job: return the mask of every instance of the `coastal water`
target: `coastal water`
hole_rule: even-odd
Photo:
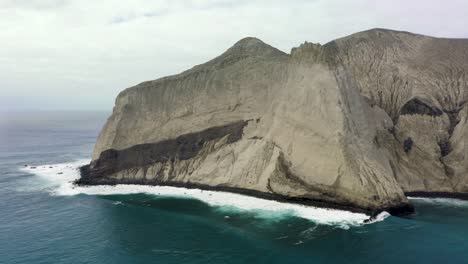
[[[382,215],[380,220],[372,224],[363,224],[364,215],[290,205],[227,194],[161,187],[127,186],[82,188],[73,186],[70,181],[77,176],[76,167],[88,161],[98,133],[108,114],[103,112],[38,112],[34,113],[0,113],[0,263],[376,263],[468,263],[468,202],[448,199],[411,199],[418,213],[406,219]]]

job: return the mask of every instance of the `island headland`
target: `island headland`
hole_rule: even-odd
[[[81,168],[81,177],[76,183],[83,185],[124,184],[166,185],[233,192],[270,199],[362,212],[374,215],[386,210],[394,215],[406,215],[414,211],[406,195],[468,198],[467,147],[465,141],[467,137],[468,40],[435,38],[411,33],[384,29],[372,29],[335,40],[323,45],[305,42],[287,54],[255,38],[244,38],[218,57],[179,74],[145,82],[124,90],[117,97],[113,111],[99,135],[90,164]]]

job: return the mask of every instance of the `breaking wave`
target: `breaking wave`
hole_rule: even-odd
[[[456,208],[468,208],[468,201],[459,199],[451,198],[436,198],[416,197],[408,197],[408,199],[414,201],[412,202],[423,203],[428,204],[436,206],[440,206]]]
[[[357,213],[341,210],[321,208],[296,204],[292,204],[252,197],[233,193],[165,186],[128,185],[124,184],[112,186],[105,185],[84,187],[74,185],[73,181],[79,178],[79,167],[88,163],[90,160],[79,160],[75,162],[58,164],[22,167],[21,170],[34,175],[35,177],[33,186],[28,188],[49,192],[51,195],[64,196],[70,196],[82,194],[91,195],[101,195],[134,194],[141,193],[158,196],[191,198],[197,199],[222,210],[234,210],[249,211],[255,213],[258,217],[273,218],[287,215],[291,215],[310,220],[318,224],[333,225],[344,229],[348,229],[352,226],[358,226],[369,223],[373,223],[382,221],[390,215],[385,212],[381,214],[369,221],[369,216],[361,213]]]

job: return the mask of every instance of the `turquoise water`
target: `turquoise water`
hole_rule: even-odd
[[[230,207],[212,206],[200,200],[143,194],[88,195],[79,192],[75,195],[61,195],[56,193],[57,185],[30,171],[25,171],[23,165],[65,164],[89,157],[98,133],[108,113],[84,112],[41,112],[32,113],[0,115],[0,263],[445,263],[468,263],[468,202],[444,199],[413,199],[418,214],[407,218],[388,217],[383,221],[368,225],[321,224],[287,213],[273,213],[239,210]],[[56,179],[67,175],[55,173],[49,176]]]

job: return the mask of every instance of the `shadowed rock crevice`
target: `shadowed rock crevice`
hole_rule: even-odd
[[[448,155],[452,150],[452,148],[449,140],[447,139],[446,139],[439,141],[438,144],[440,148],[441,153],[441,157],[444,157]]]
[[[412,148],[414,143],[411,137],[409,137],[403,142],[403,146],[405,153],[409,153],[410,152]]]
[[[435,116],[439,116],[443,114],[443,112],[439,109],[435,107],[430,106],[419,99],[415,98],[406,103],[402,108],[400,112],[401,115],[413,114],[426,115]]]
[[[448,131],[448,132],[451,137],[455,128],[458,124],[460,120],[459,115],[459,113],[462,108],[459,109],[451,111],[446,111],[447,114],[449,118],[450,124]]]

